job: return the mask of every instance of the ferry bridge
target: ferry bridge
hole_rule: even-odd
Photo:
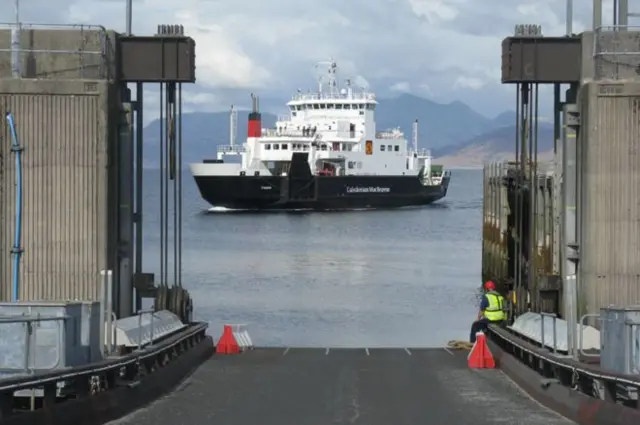
[[[505,260],[511,277],[502,282],[518,294],[515,313],[519,315],[511,328],[490,328],[487,337],[499,369],[469,369],[465,351],[452,348],[255,348],[234,356],[217,353],[205,323],[193,322],[191,300],[181,280],[181,84],[195,82],[195,42],[178,26],[160,26],[156,35],[144,37],[116,33],[97,26],[23,26],[0,31],[0,107],[14,118],[16,127],[2,121],[3,142],[0,146],[0,213],[4,231],[0,233],[0,298],[0,348],[3,378],[0,382],[0,424],[100,424],[114,420],[125,424],[232,423],[366,424],[415,423],[622,424],[639,422],[637,394],[640,381],[633,366],[636,357],[616,350],[626,360],[604,364],[611,351],[587,352],[588,336],[566,331],[577,321],[571,305],[570,279],[561,279],[565,286],[541,285],[530,271],[524,210],[522,196],[516,199],[519,209],[509,228],[518,248]],[[595,50],[604,45],[633,48],[638,33],[627,27],[628,4],[615,2],[621,27],[600,28],[601,4],[594,8],[594,30],[564,37],[542,37],[537,27],[521,27],[503,42],[503,82],[519,85],[518,116],[527,130],[517,136],[519,164],[537,164],[529,132],[537,114],[537,84],[556,84],[556,111],[560,110],[559,84],[570,84],[563,121],[556,112],[556,137],[563,122],[565,159],[564,182],[567,210],[574,211],[571,174],[583,161],[569,140],[590,141],[591,129],[580,133],[580,111],[602,115],[600,125],[607,125],[603,96],[627,99],[640,93],[631,53],[614,56],[594,66]],[[161,268],[158,278],[142,271],[142,141],[143,83],[159,87],[161,117],[158,132],[161,173]],[[589,253],[589,244],[572,243],[571,225],[561,225],[567,232],[566,264],[580,264],[578,253]],[[612,146],[611,158],[634,155],[625,141]],[[523,187],[535,179],[523,177],[530,168],[519,166],[513,187]],[[620,130],[638,131],[627,118],[608,116]],[[615,84],[599,81],[598,71],[622,75]],[[504,206],[486,186],[485,213],[493,204]],[[557,292],[566,290],[569,309],[558,309]],[[637,181],[637,166],[622,169],[629,181]],[[143,296],[155,299],[153,311],[141,310]],[[487,278],[496,275],[495,262],[482,265]],[[631,232],[630,221],[620,223],[622,231]],[[530,298],[533,311],[526,314],[525,299]],[[582,104],[569,103],[582,93]],[[623,190],[610,184],[607,191]],[[135,99],[128,87],[135,84]]]

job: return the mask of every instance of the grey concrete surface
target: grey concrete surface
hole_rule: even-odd
[[[7,110],[13,113],[20,142],[22,146],[23,213],[21,275],[20,298],[25,301],[36,300],[99,300],[100,277],[97,272],[107,266],[106,250],[111,235],[118,232],[108,230],[109,220],[120,206],[108,198],[110,165],[109,155],[114,156],[112,146],[117,142],[118,132],[117,122],[119,107],[114,85],[107,81],[81,80],[37,80],[0,78],[0,102],[2,110],[0,130],[3,142],[0,146],[0,301],[11,300],[12,284],[12,257],[9,251],[13,244],[15,229],[15,156],[10,152],[11,140],[4,114]]]
[[[260,349],[235,356],[215,356],[203,365],[171,394],[111,425],[165,425],[222,423],[226,425],[273,424],[319,425],[334,424],[399,425],[404,424],[455,425],[487,425],[500,423],[518,425],[557,425],[574,423],[543,407],[525,394],[499,370],[471,370],[466,367],[466,353],[454,353],[440,349]]]
[[[21,32],[21,74],[23,78],[53,79],[57,80],[80,79],[106,79],[109,74],[114,58],[112,44],[114,37],[114,33],[95,26],[68,26],[26,25]],[[11,53],[11,29],[6,25],[0,25],[0,78],[8,78],[12,76]]]

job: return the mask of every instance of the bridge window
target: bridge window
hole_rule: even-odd
[[[281,146],[283,150],[287,150],[288,148],[288,144],[282,144]]]
[[[270,150],[271,148],[271,144],[265,144],[265,150]]]
[[[274,144],[273,147],[274,150],[279,150],[279,144]]]
[[[385,145],[380,145],[380,151],[385,151]]]
[[[388,145],[387,148],[387,149],[390,153],[392,150],[392,145]]]
[[[354,167],[355,162],[353,161],[349,161],[348,163],[348,167],[349,169],[353,169]]]
[[[395,152],[399,152],[400,149],[399,145],[395,145],[394,148],[394,150]]]
[[[357,162],[357,167],[358,169],[362,169],[362,162],[358,161],[360,162]]]

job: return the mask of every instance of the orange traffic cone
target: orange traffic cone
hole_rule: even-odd
[[[233,333],[231,325],[224,325],[223,332],[216,346],[216,353],[225,354],[240,354],[240,348],[238,343]]]
[[[478,332],[476,335],[476,340],[468,356],[468,364],[469,368],[495,368],[496,366],[494,358],[488,346],[484,332]]]

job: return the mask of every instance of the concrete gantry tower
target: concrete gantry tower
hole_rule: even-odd
[[[640,63],[639,32],[628,25],[628,0],[614,1],[614,23],[602,25],[602,1],[594,0],[593,29],[577,35],[571,32],[571,1],[567,8],[569,17],[566,36],[544,37],[539,26],[517,26],[515,35],[504,39],[502,47],[502,82],[517,86],[517,107],[516,164],[508,171],[507,182],[517,189],[510,205],[514,224],[507,230],[510,240],[510,265],[513,278],[509,284],[518,294],[518,300],[527,300],[534,311],[557,312],[572,324],[586,313],[598,313],[600,307],[611,304],[624,305],[640,296],[640,261],[637,255],[640,239],[637,224],[640,220],[640,205],[637,201],[640,178]],[[554,86],[555,169],[551,178],[541,175],[537,158],[537,93],[540,83]],[[548,196],[554,223],[541,223],[540,201]],[[569,346],[576,357],[577,336],[570,332]],[[540,248],[549,245],[556,254],[546,257]],[[528,303],[522,302],[517,308],[524,311]],[[567,87],[562,100],[560,88]],[[552,242],[540,240],[552,235]],[[548,260],[554,264],[544,264]]]
[[[195,41],[185,35],[181,25],[160,25],[157,34],[150,36],[122,35],[99,26],[71,25],[66,26],[20,24],[19,38],[9,25],[0,30],[0,45],[6,50],[0,53],[0,108],[3,114],[11,110],[15,118],[23,149],[23,245],[20,299],[26,301],[49,300],[97,300],[100,295],[100,270],[113,270],[114,284],[114,311],[119,318],[131,315],[134,305],[133,286],[142,297],[159,294],[160,304],[183,315],[189,294],[179,291],[180,303],[170,296],[169,284],[181,288],[180,266],[181,256],[179,226],[173,226],[173,265],[169,264],[169,187],[173,187],[174,223],[179,221],[181,180],[181,84],[195,82]],[[163,228],[162,269],[158,286],[154,285],[154,276],[142,272],[142,220],[143,84],[158,84],[161,92],[161,118],[160,143]],[[0,275],[0,300],[11,298],[11,249],[15,224],[14,165],[7,125],[3,117],[0,129],[3,137],[0,146]],[[135,84],[135,100],[129,88],[129,84]]]

